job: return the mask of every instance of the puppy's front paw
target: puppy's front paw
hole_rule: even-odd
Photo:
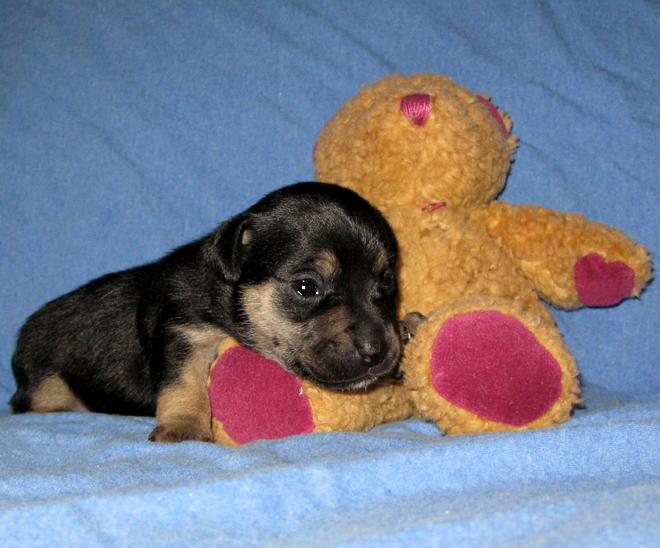
[[[188,420],[180,420],[160,425],[153,429],[149,436],[149,441],[167,443],[176,443],[188,441],[213,442],[212,434],[210,428],[206,428],[196,421]]]

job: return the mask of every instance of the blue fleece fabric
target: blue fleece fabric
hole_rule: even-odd
[[[660,248],[660,4],[641,0],[585,0],[580,2],[504,0],[397,1],[249,0],[140,0],[5,0],[0,7],[0,510],[1,546],[564,546],[656,546],[660,537],[660,299],[657,284],[615,308],[553,312],[580,369],[587,401],[570,422],[550,430],[446,438],[432,425],[412,420],[381,426],[366,434],[320,434],[249,444],[236,450],[196,442],[162,446],[145,441],[154,419],[83,414],[10,415],[8,401],[15,388],[10,366],[15,334],[28,315],[43,303],[101,274],[146,262],[206,232],[277,187],[313,177],[311,155],[316,136],[330,116],[362,86],[390,73],[437,72],[482,93],[511,114],[521,143],[502,200],[578,212],[621,229],[654,252]]]

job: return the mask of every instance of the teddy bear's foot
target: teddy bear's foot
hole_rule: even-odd
[[[259,439],[277,439],[292,435],[310,433],[314,430],[315,425],[309,400],[303,392],[301,382],[293,375],[283,370],[277,363],[257,355],[243,347],[235,346],[223,352],[210,374],[209,396],[214,420],[213,431],[216,442],[234,446],[243,444]]]
[[[324,389],[284,371],[277,363],[262,357],[239,345],[235,339],[229,337],[220,346],[218,359],[209,374],[208,391],[212,414],[211,426],[214,442],[234,447],[259,439],[278,439],[288,436],[315,432],[348,431],[363,432],[383,423],[405,419],[413,415],[414,410],[407,390],[400,381],[351,392],[337,392]]]
[[[577,372],[574,362],[555,327],[544,322],[545,315],[525,313],[508,301],[469,299],[460,304],[442,308],[429,317],[429,321],[420,326],[416,339],[410,346],[415,348],[407,362],[419,368],[421,363],[427,363],[425,376],[405,370],[406,382],[412,389],[413,399],[423,417],[432,419],[447,433],[468,433],[551,426],[567,419],[573,406],[578,401]]]
[[[562,393],[561,368],[558,362],[527,327],[517,319],[495,310],[488,310],[469,313],[449,319],[441,328],[434,342],[431,358],[432,383],[435,391],[446,400],[487,420],[518,427],[531,423],[545,414]]]

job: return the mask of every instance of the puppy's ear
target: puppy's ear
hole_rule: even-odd
[[[221,225],[211,234],[204,251],[206,260],[210,262],[215,269],[219,270],[225,280],[231,284],[236,283],[240,277],[246,247],[252,237],[251,222],[251,215],[244,213],[230,219]]]

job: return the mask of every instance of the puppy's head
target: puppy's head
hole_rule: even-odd
[[[351,191],[338,186],[319,183],[299,183],[270,194],[243,214],[220,227],[216,245],[228,281],[233,289],[234,313],[232,335],[248,348],[279,363],[283,368],[322,387],[337,390],[352,390],[365,388],[395,371],[402,350],[395,310],[397,246],[393,233],[382,215],[367,202]]]

